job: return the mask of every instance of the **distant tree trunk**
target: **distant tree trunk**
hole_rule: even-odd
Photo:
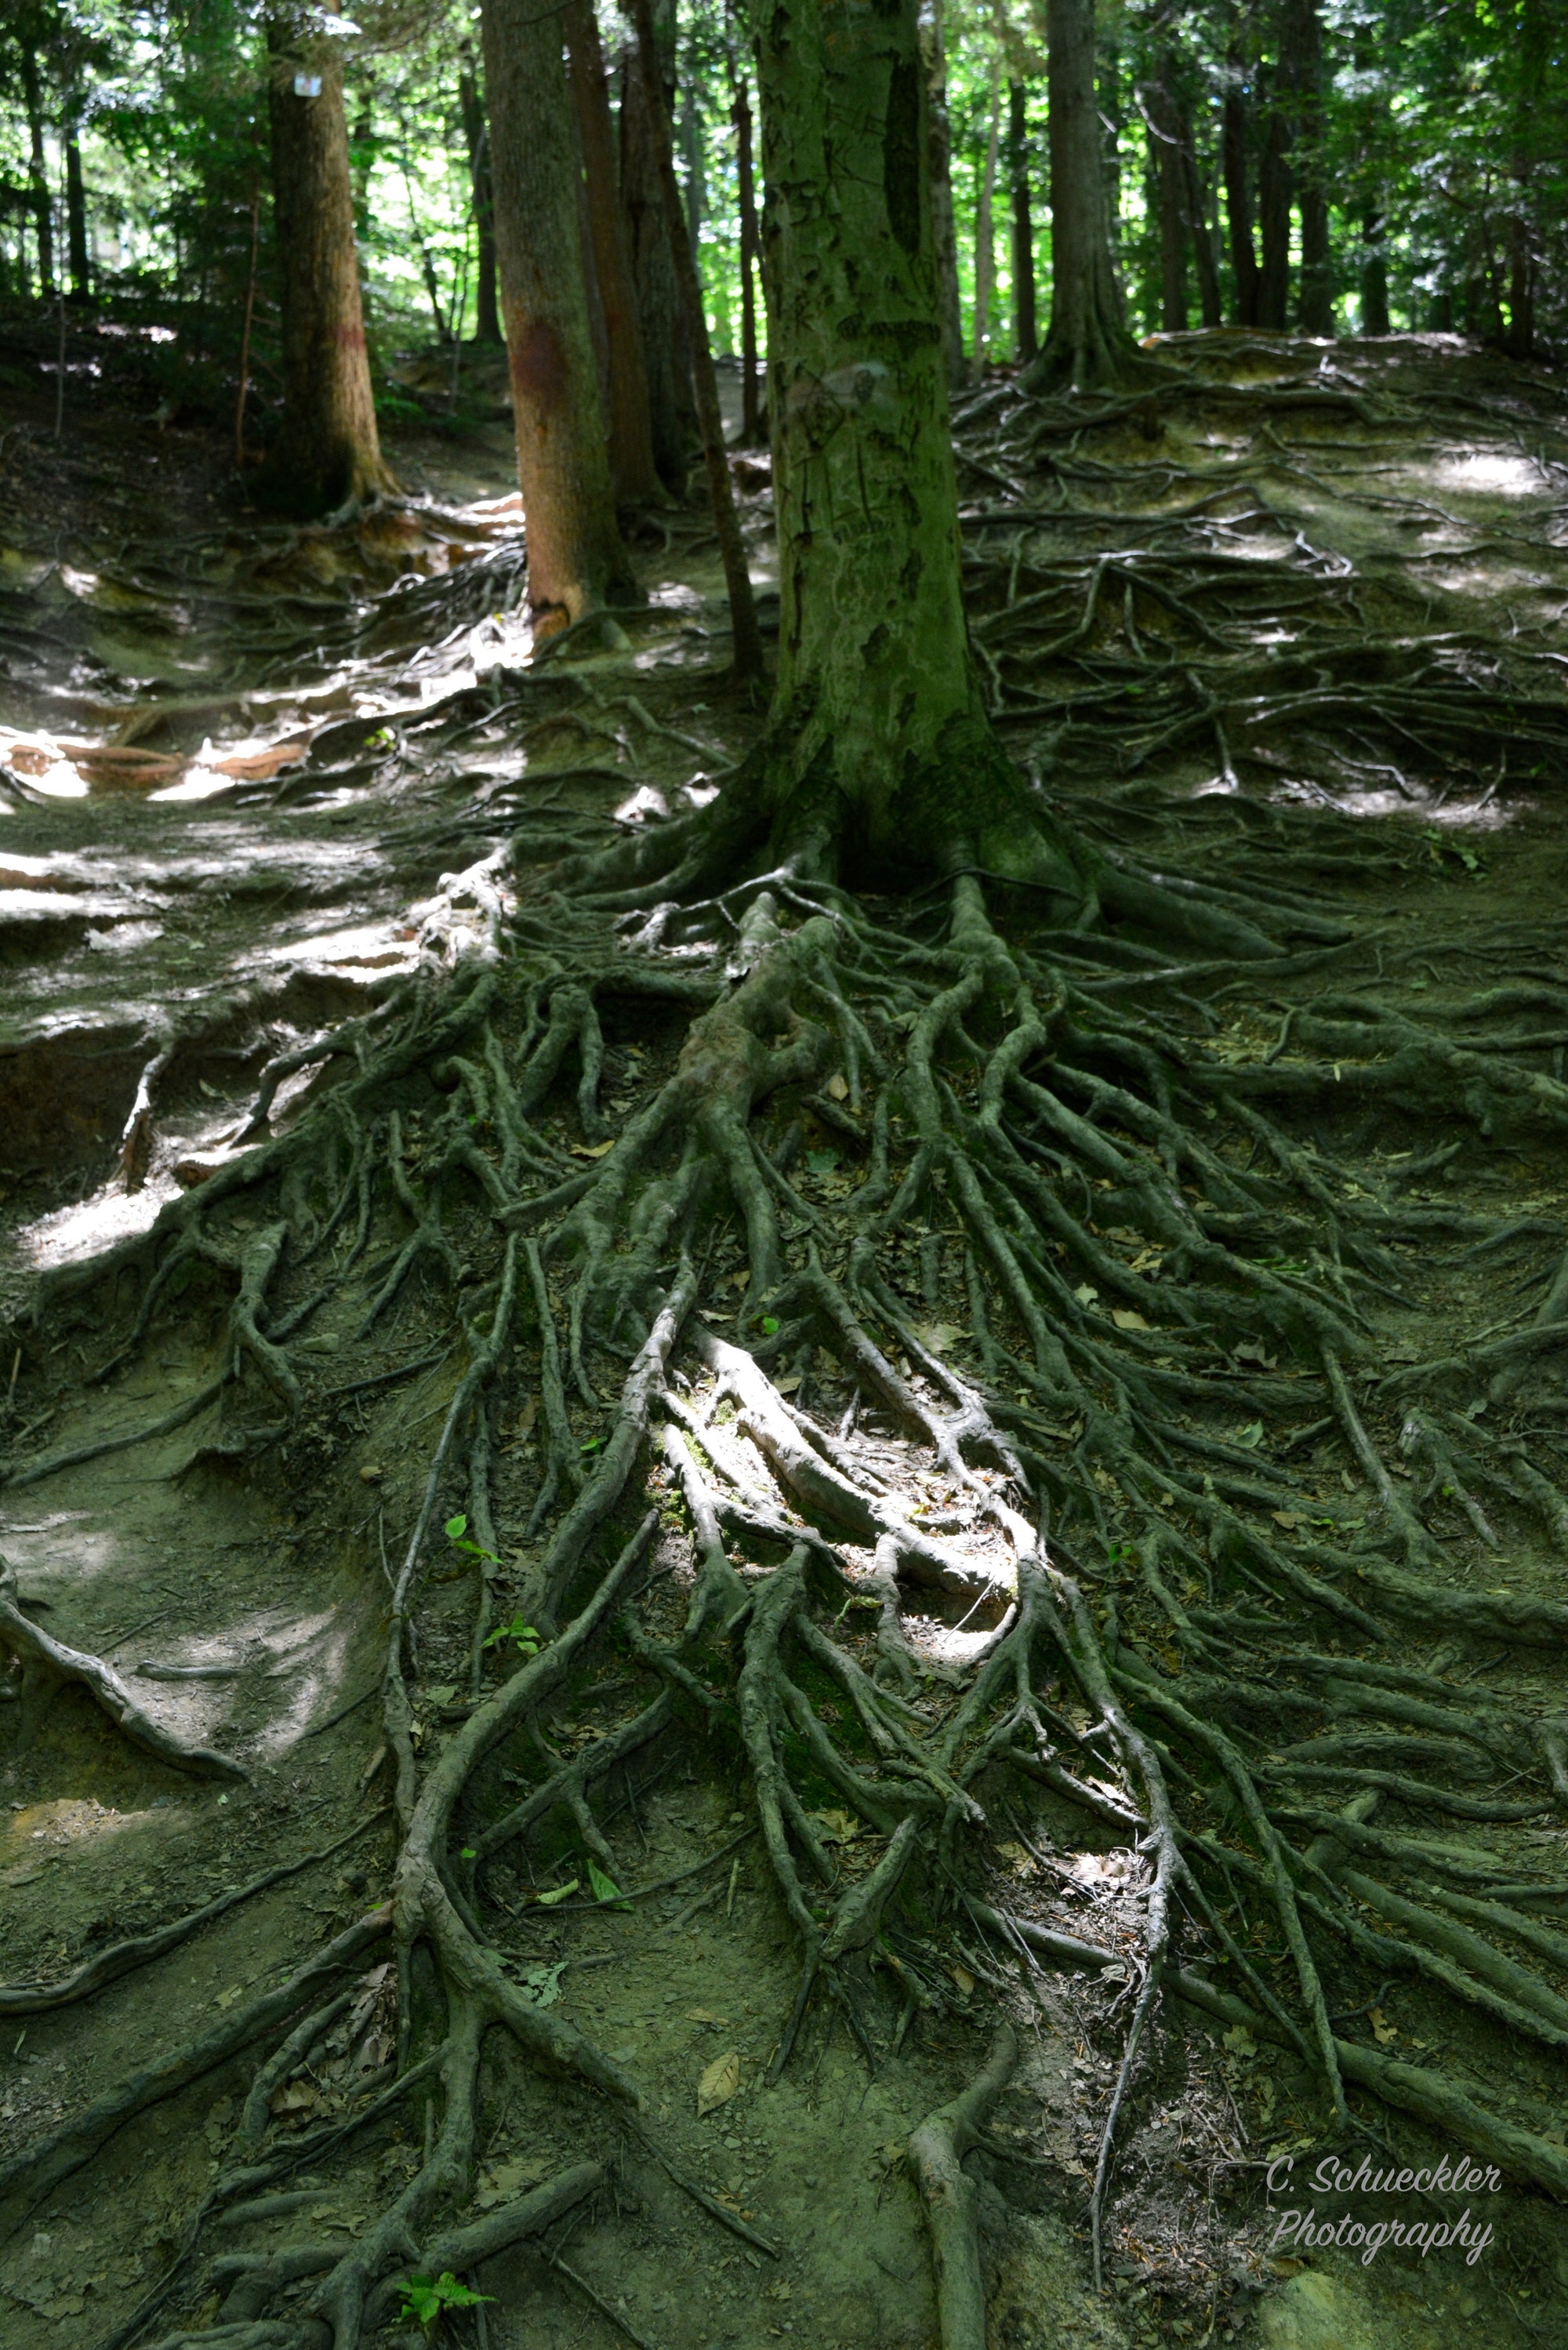
[[[1000,65],[992,65],[987,142],[977,199],[973,353],[973,376],[978,382],[982,377],[987,358],[991,326],[991,309],[995,276],[993,213],[1000,138]]]
[[[1536,264],[1532,193],[1540,134],[1538,124],[1547,79],[1546,16],[1538,0],[1522,0],[1519,32],[1514,150],[1511,167],[1515,199],[1508,225],[1509,284],[1509,321],[1506,346],[1511,357],[1524,361],[1533,356],[1536,291]]]
[[[1205,328],[1218,328],[1221,323],[1221,309],[1214,237],[1210,228],[1205,199],[1206,192],[1199,165],[1190,109],[1181,103],[1175,110],[1181,161],[1183,207],[1194,256],[1201,321]]]
[[[650,91],[646,83],[642,62],[635,46],[627,57],[620,117],[620,182],[648,383],[653,449],[658,473],[670,490],[682,496],[701,438],[691,385],[691,360],[680,316],[657,160]],[[655,0],[654,16],[666,111],[672,88],[673,0]]]
[[[628,601],[635,590],[618,527],[589,321],[579,209],[581,162],[558,15],[540,10],[535,0],[483,0],[482,24],[500,286],[506,332],[527,553],[527,596],[537,641],[605,605]]]
[[[655,462],[648,375],[624,213],[619,200],[607,87],[593,0],[569,0],[564,21],[581,154],[588,233],[605,339],[610,467],[617,502],[641,503],[659,495],[659,480]]]
[[[681,151],[685,180],[684,206],[688,238],[692,260],[701,276],[701,228],[707,211],[702,129],[697,100],[695,62],[692,58],[685,87],[681,112]]]
[[[1301,263],[1298,317],[1303,333],[1332,338],[1334,323],[1328,206],[1324,158],[1324,53],[1323,28],[1316,0],[1290,0],[1291,70],[1296,95],[1297,126],[1295,142],[1297,196],[1301,219]]]
[[[694,362],[694,380],[713,524],[725,579],[731,618],[733,679],[743,683],[760,682],[763,672],[763,650],[729,466],[715,373],[708,338],[701,282],[696,255],[684,223],[675,168],[670,116],[656,88],[652,114],[655,151],[683,318]],[[656,36],[650,0],[630,0],[631,20],[647,69],[652,73]]]
[[[1277,75],[1271,76],[1264,100],[1262,136],[1259,179],[1259,222],[1262,254],[1258,289],[1258,325],[1266,330],[1282,332],[1287,323],[1292,196],[1289,131]]]
[[[29,183],[35,223],[39,267],[40,293],[47,299],[55,294],[54,244],[51,199],[45,155],[43,114],[36,47],[26,40],[19,44],[20,74],[29,139]]]
[[[1248,172],[1248,104],[1242,81],[1243,67],[1239,47],[1233,46],[1228,57],[1222,126],[1222,161],[1231,253],[1236,286],[1236,325],[1253,328],[1261,324],[1259,272],[1254,248]]]
[[[1139,370],[1139,356],[1124,324],[1112,264],[1106,206],[1101,130],[1095,79],[1095,22],[1093,0],[1048,0],[1046,14],[1052,218],[1053,296],[1050,326],[1041,353],[1023,379],[1028,390],[1080,389],[1110,382]]]
[[[929,201],[932,210],[939,322],[948,383],[952,390],[962,387],[966,379],[950,172],[950,140],[946,95],[946,69],[942,0],[934,1],[926,45],[928,86],[927,132],[929,146]]]
[[[758,377],[755,297],[753,273],[761,259],[753,161],[753,121],[744,70],[733,68],[732,120],[735,127],[740,234],[742,412],[740,439],[742,447],[755,447],[764,440]]]
[[[493,192],[488,129],[471,47],[465,41],[460,50],[459,99],[468,155],[477,248],[475,340],[482,344],[499,345],[503,338],[497,303],[497,273]]]
[[[275,15],[268,19],[269,101],[275,228],[281,275],[284,405],[280,431],[257,486],[257,496],[286,512],[317,513],[392,487],[380,454],[361,307],[342,70],[329,53],[312,57],[303,47],[300,18]],[[318,79],[318,95],[296,94],[296,81]]]
[[[89,257],[85,193],[77,121],[73,116],[66,124],[64,142],[65,150],[67,249],[67,264],[73,302],[87,302],[90,295]]]
[[[1362,213],[1363,264],[1361,276],[1362,331],[1369,337],[1386,337],[1391,332],[1387,292],[1387,278],[1385,245],[1386,228],[1383,215],[1369,205]]]
[[[1187,208],[1179,118],[1172,87],[1172,61],[1168,53],[1160,58],[1154,81],[1145,88],[1144,100],[1155,161],[1158,188],[1161,292],[1160,320],[1163,332],[1180,332],[1187,327],[1186,230]]]
[[[1023,82],[1014,79],[1009,83],[1009,130],[1008,152],[1012,216],[1011,255],[1015,340],[1019,361],[1026,366],[1038,354],[1027,119],[1027,89]]]

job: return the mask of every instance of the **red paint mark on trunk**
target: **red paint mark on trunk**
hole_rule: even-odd
[[[511,371],[515,399],[527,404],[541,419],[551,416],[565,404],[569,380],[569,366],[556,328],[546,320],[531,324],[514,346],[511,357]]]

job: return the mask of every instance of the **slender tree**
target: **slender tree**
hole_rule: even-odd
[[[1044,345],[1024,378],[1028,389],[1089,388],[1138,373],[1140,358],[1124,322],[1111,257],[1095,72],[1095,0],[1046,0],[1052,219],[1053,312]]]
[[[66,121],[63,137],[66,173],[67,255],[72,300],[80,303],[89,299],[90,274],[86,199],[77,114],[74,106]]]
[[[1158,213],[1160,261],[1160,327],[1165,333],[1184,331],[1188,322],[1187,276],[1187,224],[1180,126],[1173,88],[1173,64],[1168,48],[1158,57],[1154,76],[1142,93],[1158,201]]]
[[[991,78],[987,138],[977,203],[974,280],[975,286],[972,365],[975,380],[981,380],[989,352],[992,306],[995,276],[993,212],[1000,144],[1001,88],[1000,62],[993,62]]]
[[[268,20],[268,95],[275,237],[281,276],[284,406],[280,430],[254,493],[261,501],[286,511],[309,515],[383,492],[392,485],[380,454],[361,306],[342,68],[333,51],[307,42],[305,15],[275,13]]]
[[[1289,0],[1286,25],[1290,78],[1295,100],[1294,155],[1301,233],[1301,265],[1298,298],[1300,329],[1308,335],[1331,337],[1334,329],[1328,203],[1324,154],[1324,35],[1317,0]]]
[[[1262,87],[1262,120],[1259,177],[1259,227],[1261,255],[1258,286],[1258,325],[1265,329],[1282,333],[1287,325],[1293,182],[1291,168],[1289,122],[1280,73],[1272,70],[1260,78]]]
[[[621,503],[642,503],[659,495],[661,487],[655,462],[649,381],[624,212],[619,202],[607,79],[593,0],[568,0],[564,21],[583,171],[582,179],[594,276],[603,319],[611,478],[616,497]]]
[[[477,251],[475,338],[482,344],[498,345],[503,339],[497,303],[497,277],[493,189],[488,128],[472,47],[466,39],[459,46],[459,103],[467,150]]]
[[[1016,348],[1019,360],[1026,365],[1034,359],[1038,351],[1027,115],[1027,87],[1022,80],[1012,79],[1009,85],[1008,161],[1011,200],[1011,263]]]
[[[691,359],[680,311],[658,158],[656,101],[668,110],[673,86],[675,19],[674,0],[656,0],[653,12],[658,74],[650,79],[639,44],[631,44],[625,59],[619,115],[621,192],[648,382],[651,431],[657,472],[668,488],[682,495],[701,440],[692,389]]]
[[[947,77],[943,0],[933,0],[924,36],[927,89],[928,171],[932,211],[939,322],[949,386],[956,391],[966,380],[958,269],[957,244],[950,172],[950,136],[947,101]]]
[[[741,445],[753,448],[763,439],[758,368],[754,272],[760,258],[760,239],[755,198],[753,149],[753,119],[745,73],[732,56],[732,119],[736,138],[737,189],[740,225],[740,255],[742,404]]]
[[[580,213],[581,160],[558,13],[539,9],[535,0],[483,0],[482,29],[494,200],[498,268],[507,343],[528,559],[527,600],[536,639],[546,639],[599,608],[629,600],[635,589],[618,526],[590,324]]]
[[[1254,243],[1249,173],[1250,127],[1246,69],[1239,39],[1233,39],[1227,53],[1222,114],[1222,164],[1231,256],[1235,283],[1235,324],[1252,328],[1261,324],[1259,272]]]
[[[20,77],[29,142],[29,189],[35,223],[39,274],[39,293],[51,299],[55,291],[54,246],[52,207],[44,148],[44,116],[37,50],[34,41],[25,34],[19,43]]]

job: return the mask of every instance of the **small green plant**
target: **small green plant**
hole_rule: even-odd
[[[535,1628],[527,1625],[519,1612],[507,1622],[497,1626],[487,1637],[483,1644],[486,1648],[511,1641],[524,1656],[537,1655],[540,1646],[540,1636]]]
[[[771,1336],[776,1333],[780,1326],[778,1318],[770,1315],[765,1315],[759,1317],[759,1326],[763,1335]]]
[[[466,1514],[460,1513],[445,1522],[444,1531],[449,1541],[453,1546],[480,1559],[497,1565],[501,1563],[496,1555],[466,1538],[468,1522]]]
[[[622,1908],[630,1907],[622,1898],[620,1889],[612,1878],[590,1857],[587,1863],[590,1887],[596,1900],[601,1903],[619,1903]]]
[[[494,2299],[462,2283],[450,2270],[436,2277],[416,2275],[396,2282],[395,2288],[403,2295],[399,2321],[416,2320],[428,2334],[444,2309],[473,2306]]]

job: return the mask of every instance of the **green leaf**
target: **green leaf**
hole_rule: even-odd
[[[451,1518],[445,1523],[444,1531],[450,1540],[457,1542],[465,1534],[468,1522],[465,1513],[460,1513]]]
[[[579,1889],[580,1878],[575,1877],[563,1886],[537,1895],[537,1906],[551,1907],[564,1901]]]
[[[434,2278],[419,2275],[396,2282],[395,2288],[403,2297],[400,2319],[414,2318],[428,2331],[444,2308],[474,2306],[493,2299],[461,2282],[450,2270]]]
[[[474,1847],[464,1846],[461,1848],[460,1856],[467,1861],[477,1857],[477,1853]]]
[[[778,1317],[764,1315],[760,1319],[760,1328],[765,1336],[775,1335],[780,1326]]]
[[[603,1440],[598,1438],[595,1438],[582,1441],[580,1445],[580,1451],[586,1454],[590,1453],[599,1449]]]
[[[512,1641],[524,1655],[531,1656],[538,1653],[539,1637],[535,1629],[526,1625],[518,1613],[508,1622],[497,1626],[487,1637],[483,1645],[487,1648],[506,1641]]]
[[[609,1877],[590,1857],[587,1863],[590,1886],[596,1899],[601,1902],[614,1902],[621,1900],[620,1889]],[[630,1906],[622,1902],[623,1907]]]
[[[1263,1441],[1264,1430],[1262,1421],[1255,1421],[1235,1434],[1233,1441],[1239,1448],[1254,1449]]]

